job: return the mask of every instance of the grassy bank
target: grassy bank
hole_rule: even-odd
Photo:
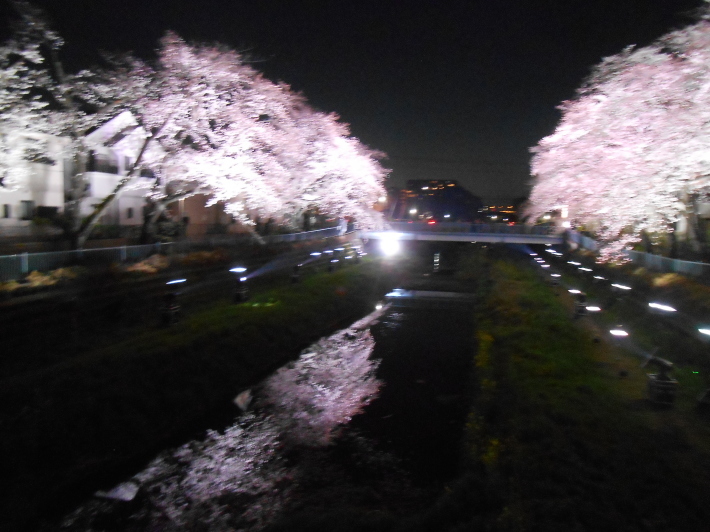
[[[510,258],[490,264],[491,284],[479,315],[478,350],[475,361],[476,390],[468,423],[463,473],[449,491],[415,528],[435,530],[659,530],[704,530],[710,518],[706,501],[710,491],[710,455],[684,431],[678,429],[679,424],[658,422],[673,413],[654,413],[632,387],[628,388],[614,366],[623,356],[571,320],[569,310],[531,271],[512,263]],[[705,422],[694,413],[688,413],[684,423]]]
[[[163,446],[202,427],[215,412],[235,413],[229,407],[232,398],[242,389],[252,385],[317,338],[369,311],[392,281],[375,263],[369,262],[330,274],[322,273],[306,277],[301,284],[272,287],[255,293],[248,303],[237,305],[223,299],[186,317],[174,328],[142,330],[134,337],[51,366],[3,380],[0,384],[0,425],[2,431],[0,471],[6,487],[12,488],[2,500],[0,523],[4,521],[8,529],[32,528],[45,508],[72,501],[82,489],[95,488],[98,481],[116,478],[132,464],[139,464]]]

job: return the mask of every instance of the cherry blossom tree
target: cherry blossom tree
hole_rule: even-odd
[[[339,122],[336,115],[321,113],[309,107],[302,96],[291,91],[288,85],[271,82],[245,62],[237,52],[218,46],[190,45],[171,32],[163,38],[154,66],[128,56],[83,87],[85,100],[99,102],[105,100],[120,102],[117,106],[131,111],[140,126],[151,135],[138,163],[155,171],[157,178],[147,197],[152,210],[147,221],[148,227],[171,202],[197,194],[209,196],[208,206],[220,201],[235,219],[247,226],[253,225],[252,218],[278,216],[293,220],[313,204],[330,214],[355,216],[366,226],[380,225],[381,221],[371,207],[382,193],[387,172],[377,160],[384,155],[367,148],[349,134],[347,126]],[[132,182],[134,175],[129,173],[116,187],[115,194]]]
[[[23,2],[17,6],[24,15],[21,37],[0,54],[13,60],[5,67],[5,78],[14,79],[21,72],[19,89],[7,82],[1,88],[0,102],[5,110],[0,117],[5,130],[19,125],[21,130],[41,131],[70,139],[67,149],[74,160],[75,171],[65,213],[75,246],[80,247],[101,215],[126,188],[136,186],[141,169],[152,169],[157,179],[146,195],[151,210],[145,222],[149,228],[170,202],[196,194],[207,194],[210,204],[223,201],[227,211],[249,226],[253,216],[278,216],[293,220],[312,205],[334,215],[355,217],[365,226],[381,225],[381,220],[371,207],[384,192],[383,184],[388,172],[377,161],[383,155],[363,146],[334,115],[315,111],[285,84],[271,82],[245,62],[239,54],[222,46],[190,45],[171,32],[161,41],[157,61],[150,63],[129,56],[113,57],[109,68],[66,75],[55,53],[61,46],[61,40],[49,30],[37,12]],[[120,142],[129,143],[136,156],[127,172],[119,179],[112,193],[98,203],[87,217],[81,218],[79,206],[84,196],[86,163],[90,147],[86,134],[108,118],[129,110],[135,120],[133,133]],[[24,174],[8,172],[8,183],[21,181]],[[50,59],[40,54],[41,50],[50,51]],[[46,96],[37,100],[36,93]]]
[[[691,239],[700,235],[692,231],[695,203],[709,191],[710,160],[708,111],[710,102],[710,22],[704,19],[688,27],[666,35],[653,45],[638,49],[631,47],[601,63],[579,90],[576,99],[561,104],[562,117],[554,133],[543,139],[533,149],[531,168],[534,179],[527,215],[533,219],[562,206],[567,206],[570,221],[595,232],[602,245],[600,260],[618,259],[626,248],[642,239],[644,235],[656,236],[685,229]]]

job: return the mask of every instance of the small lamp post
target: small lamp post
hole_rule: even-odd
[[[296,264],[298,265],[294,265],[291,277],[291,282],[292,284],[296,284],[300,282],[300,270],[302,265],[300,264]]]
[[[237,283],[233,299],[235,303],[241,303],[247,301],[249,298],[249,293],[248,288],[246,282],[248,277],[239,277]],[[231,272],[239,274],[246,272],[247,269],[244,267],[236,267],[229,270]]]
[[[162,296],[162,303],[160,308],[161,322],[162,326],[167,327],[172,325],[178,322],[181,312],[181,307],[178,301],[178,292],[171,288]],[[184,283],[187,279],[175,279],[166,283],[167,286],[173,286],[179,284]]]

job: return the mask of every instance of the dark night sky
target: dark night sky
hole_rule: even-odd
[[[371,1],[203,0],[191,3],[160,0],[38,0],[33,3],[45,9],[66,41],[65,58],[78,66],[89,66],[95,59],[97,50],[130,51],[147,58],[164,32],[171,28],[187,40],[223,42],[249,52],[262,61],[255,65],[271,79],[285,81],[304,94],[317,109],[338,112],[362,141],[389,154],[386,166],[393,169],[391,184],[401,185],[408,179],[457,179],[472,192],[487,199],[516,197],[527,193],[529,148],[553,130],[560,114],[554,109],[562,100],[570,98],[593,64],[631,44],[646,45],[667,31],[693,21],[689,13],[702,4],[702,0],[573,0]]]

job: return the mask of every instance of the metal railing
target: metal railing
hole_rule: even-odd
[[[425,222],[389,222],[391,229],[395,231],[408,232],[444,232],[455,233],[453,232],[484,234],[539,235],[552,235],[561,232],[554,226],[531,225],[523,224],[513,225],[490,223],[439,222],[432,224]]]
[[[184,241],[154,244],[51,252],[25,253],[0,256],[0,281],[9,281],[23,278],[32,271],[48,271],[68,266],[81,265],[91,266],[140,261],[156,253],[165,254],[184,252],[196,247],[237,245],[255,237],[248,233],[227,235],[213,235],[199,241]],[[275,234],[262,237],[267,244],[297,242],[337,236],[341,233],[338,227],[286,234]]]
[[[30,253],[0,256],[0,281],[18,280],[33,271],[49,271],[64,267],[79,265],[98,265],[138,261],[156,253],[168,254],[174,251],[177,246],[173,243],[159,243],[155,244],[66,251]]]
[[[633,263],[655,271],[671,273],[675,273],[692,276],[700,276],[710,274],[710,264],[706,263],[680,260],[647,253],[629,250],[625,252]]]

